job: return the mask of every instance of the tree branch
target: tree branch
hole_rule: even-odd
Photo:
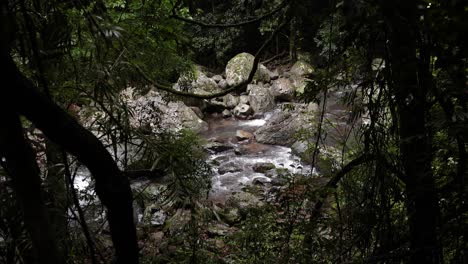
[[[238,27],[258,22],[271,16],[272,16],[280,11],[289,4],[289,0],[285,0],[279,4],[276,8],[258,17],[246,21],[231,23],[213,24],[207,23],[200,21],[187,18],[177,15],[175,9],[176,8],[172,9],[172,15],[169,17],[179,20],[183,21],[187,23],[193,24],[204,27],[211,28],[221,28]]]
[[[176,95],[201,99],[210,99],[223,96],[228,94],[234,91],[239,90],[246,87],[253,79],[259,64],[260,56],[268,45],[270,44],[272,40],[278,33],[288,22],[291,19],[288,19],[280,25],[261,46],[255,55],[255,56],[252,68],[249,74],[248,79],[241,83],[231,87],[221,92],[210,94],[196,94],[188,92],[180,91],[173,89],[172,87],[161,84],[151,79],[138,65],[127,63],[135,68],[141,75],[145,81],[146,81],[156,88]]]

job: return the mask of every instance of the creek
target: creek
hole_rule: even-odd
[[[299,157],[293,154],[291,148],[277,145],[269,145],[256,142],[254,138],[240,140],[235,134],[240,130],[248,133],[252,133],[265,124],[275,111],[266,113],[260,118],[248,120],[242,120],[231,117],[229,118],[223,118],[219,116],[211,116],[205,119],[209,126],[208,130],[200,135],[210,142],[218,142],[230,148],[220,152],[213,151],[208,158],[213,167],[212,188],[209,199],[218,202],[224,202],[232,193],[242,191],[243,187],[256,183],[261,184],[270,182],[276,178],[276,170],[279,169],[293,173],[309,174],[311,171],[311,167],[301,162]],[[274,165],[274,168],[260,172],[255,168],[263,164]]]

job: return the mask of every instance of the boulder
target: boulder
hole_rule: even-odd
[[[263,177],[259,176],[260,177],[254,177],[252,181],[252,184],[255,185],[261,185],[261,186],[265,185],[269,183],[271,183],[272,180],[271,179],[267,177]]]
[[[201,119],[203,119],[204,118],[204,114],[203,113],[199,107],[191,106],[190,109],[192,109],[193,112]]]
[[[232,116],[230,115],[232,115],[230,110],[226,109],[224,110],[223,110],[222,114],[223,118],[227,118]]]
[[[239,104],[249,104],[249,96],[247,95],[241,95],[239,98]]]
[[[295,88],[289,79],[285,78],[281,78],[274,81],[271,87],[271,92],[276,99],[283,101],[290,101],[294,98]]]
[[[229,94],[228,94],[223,97],[223,102],[226,108],[231,109],[235,108],[239,103],[239,97]]]
[[[145,209],[144,216],[144,220],[148,223],[154,226],[161,226],[165,223],[167,218],[167,214],[164,212],[159,208],[158,208],[154,205],[150,205]]]
[[[215,75],[211,78],[217,83],[221,82],[220,81],[224,79],[221,75]]]
[[[295,75],[304,77],[305,76],[314,73],[314,70],[312,66],[308,63],[304,61],[300,60],[299,60],[291,67],[290,72]]]
[[[260,162],[262,163],[257,163],[253,165],[252,169],[256,172],[260,173],[264,173],[269,170],[271,170],[275,168],[275,165],[273,163],[265,162]]]
[[[247,80],[250,72],[252,68],[254,60],[254,56],[248,53],[240,53],[234,57],[227,63],[226,70],[226,81],[229,86],[233,86],[241,83]],[[259,64],[256,72],[253,80],[263,81],[270,82],[269,70],[263,65]]]
[[[241,171],[244,169],[240,165],[233,162],[228,162],[230,163],[222,164],[223,165],[218,168],[218,173],[222,175],[223,174],[237,172]]]
[[[208,124],[202,120],[200,118],[195,111],[199,111],[189,107],[182,102],[168,102],[156,91],[149,91],[146,95],[140,96],[133,95],[132,88],[129,88],[121,92],[126,95],[122,95],[128,106],[130,111],[134,114],[130,118],[130,125],[138,129],[142,129],[151,133],[159,133],[167,130],[176,132],[182,129],[191,129],[196,132],[206,131],[208,128]]]
[[[210,152],[215,154],[218,153],[233,149],[233,147],[229,145],[227,145],[217,142],[210,142],[204,145],[204,149],[208,150]]]
[[[237,130],[236,133],[236,137],[239,141],[240,140],[250,139],[254,137],[252,133],[242,130]]]
[[[226,80],[224,79],[223,79],[219,81],[218,84],[219,88],[224,89],[226,89],[228,86],[228,84]]]
[[[286,146],[290,146],[295,142],[294,136],[300,129],[304,128],[308,128],[308,123],[306,118],[300,114],[295,112],[286,112],[282,111],[277,113],[270,118],[265,125],[259,128],[254,134],[257,141],[258,142],[266,144],[281,145]]]
[[[255,113],[261,113],[266,112],[273,109],[275,106],[274,98],[269,89],[259,85],[250,84],[248,87],[250,88],[249,99],[249,103]]]
[[[205,121],[201,120],[195,112],[190,108],[181,102],[170,102],[168,105],[168,110],[165,114],[169,120],[171,117],[173,122],[176,123],[180,122],[180,127],[193,130],[195,132],[200,132],[208,130],[208,125]],[[165,122],[162,119],[161,122]]]
[[[279,78],[279,74],[278,69],[273,70],[275,71],[269,71],[269,74],[270,80],[275,80]]]
[[[245,104],[239,104],[233,109],[234,115],[238,117],[242,116],[244,117],[249,115],[252,114],[252,109],[249,105]]]
[[[291,82],[292,83],[296,93],[299,94],[303,94],[307,85],[308,82],[311,81],[311,80],[301,76],[300,76],[293,75],[289,78]]]

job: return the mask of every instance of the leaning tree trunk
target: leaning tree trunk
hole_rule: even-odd
[[[406,184],[407,206],[410,227],[411,263],[439,263],[441,259],[436,231],[438,214],[437,198],[431,166],[431,149],[430,138],[426,129],[427,111],[427,88],[419,77],[416,45],[417,24],[416,5],[415,1],[399,0],[393,1],[381,1],[387,25],[390,40],[389,45],[389,59],[392,74],[389,83],[397,101],[399,122],[400,152],[402,163],[407,180]]]
[[[58,264],[62,263],[53,229],[51,228],[50,221],[46,206],[45,206],[41,189],[41,180],[39,174],[39,169],[36,162],[34,153],[31,147],[27,142],[23,135],[23,131],[19,116],[12,108],[11,102],[7,102],[7,97],[0,96],[0,114],[2,122],[0,133],[0,157],[6,165],[7,172],[12,178],[13,185],[18,201],[23,213],[25,226],[30,235],[33,246],[34,254],[37,258],[38,262],[42,264]]]
[[[96,192],[102,202],[107,209],[107,216],[118,263],[127,264],[138,263],[138,251],[135,226],[133,221],[132,194],[128,180],[120,170],[102,143],[90,132],[84,128],[80,124],[48,98],[37,90],[33,83],[23,76],[6,50],[2,48],[0,56],[0,64],[2,71],[2,79],[3,85],[0,91],[1,97],[8,101],[12,111],[25,116],[52,141],[64,148],[68,152],[76,156],[89,169],[95,180]],[[28,181],[23,181],[24,185],[33,184]]]

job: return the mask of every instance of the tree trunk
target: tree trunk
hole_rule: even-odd
[[[15,192],[24,215],[23,217],[26,228],[31,238],[34,252],[39,263],[44,264],[58,264],[62,263],[58,253],[58,249],[53,230],[51,227],[47,209],[44,203],[41,191],[41,181],[34,153],[30,145],[26,142],[19,117],[11,108],[10,102],[7,102],[7,97],[2,97],[0,104],[0,112],[2,116],[2,127],[0,130],[0,155],[6,165],[7,173],[12,177],[13,185]]]
[[[416,5],[414,1],[400,0],[396,1],[382,1],[382,5],[389,32],[389,61],[391,66],[392,78],[389,85],[395,94],[398,108],[400,147],[401,160],[407,180],[406,189],[408,214],[410,227],[411,263],[441,263],[440,252],[436,232],[438,213],[437,198],[431,166],[431,149],[430,138],[426,129],[427,109],[427,92],[418,72],[416,52],[416,33],[417,28]]]
[[[7,52],[2,50],[0,65],[3,70],[3,75],[1,79],[6,83],[1,91],[3,98],[7,98],[12,108],[27,118],[51,140],[78,158],[91,171],[96,183],[96,192],[102,202],[107,209],[107,216],[116,253],[118,263],[127,264],[138,263],[138,251],[135,226],[133,221],[132,194],[128,180],[120,170],[102,143],[90,132],[84,128],[74,119],[44,95],[40,93],[34,85],[22,75]]]

